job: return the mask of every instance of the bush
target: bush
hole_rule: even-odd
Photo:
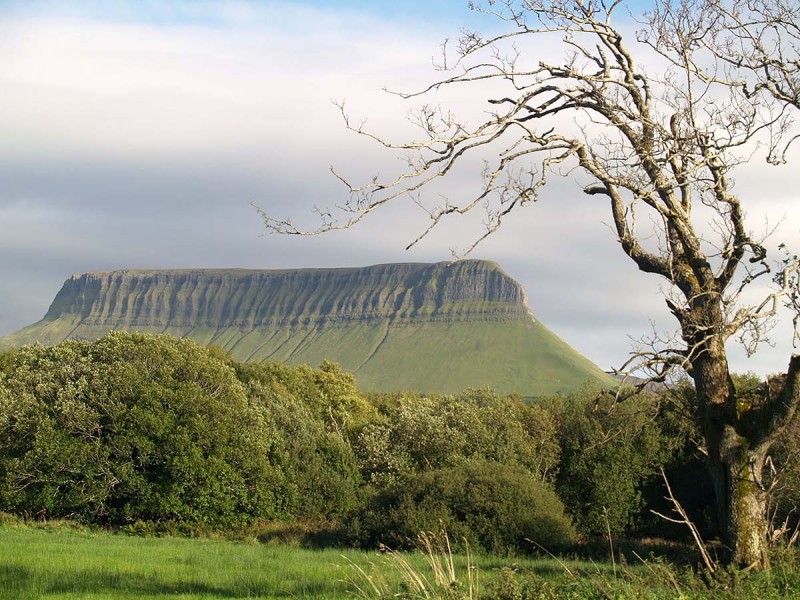
[[[355,379],[352,374],[343,370],[335,363],[324,360],[317,370],[305,365],[292,366],[267,362],[256,364],[236,363],[236,369],[240,380],[244,382],[256,381],[278,395],[284,397],[291,397],[302,403],[327,429],[339,434],[346,434],[351,430],[362,426],[375,417],[375,410],[356,388]]]
[[[433,470],[414,474],[403,483],[378,492],[363,508],[350,516],[344,527],[347,540],[363,547],[375,547],[384,544],[394,549],[413,548],[419,531],[438,531],[444,527],[454,541],[465,538],[472,548],[493,553],[533,552],[537,549],[528,539],[550,550],[567,546],[574,541],[575,532],[558,497],[546,484],[534,479],[521,467],[475,460],[462,462],[450,468]]]

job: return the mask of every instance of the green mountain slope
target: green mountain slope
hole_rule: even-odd
[[[132,270],[76,275],[66,281],[42,320],[0,340],[0,347],[17,346],[36,341],[50,345],[68,338],[96,339],[113,329],[169,334],[221,346],[244,361],[272,360],[315,365],[327,358],[356,373],[361,388],[371,390],[414,389],[431,392],[455,392],[467,387],[490,386],[502,392],[516,391],[528,396],[571,390],[588,382],[612,384],[609,377],[536,320],[527,307],[524,289],[495,264],[487,261],[467,260],[454,263],[378,265],[364,268],[279,270],[179,270],[157,271]]]

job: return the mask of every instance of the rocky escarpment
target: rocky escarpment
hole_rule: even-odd
[[[66,315],[77,315],[83,324],[123,328],[143,326],[185,327],[262,327],[378,320],[415,321],[450,319],[514,318],[528,315],[524,292],[519,284],[502,272],[495,264],[484,261],[465,261],[456,263],[379,265],[362,268],[279,270],[173,270],[161,271],[127,270],[76,275],[66,281],[44,319],[53,320]]]
[[[532,317],[523,288],[491,261],[466,260],[453,263],[379,265],[361,268],[277,270],[204,269],[192,270],[128,270],[76,275],[66,281],[42,320],[0,340],[0,346],[17,346],[35,341],[50,345],[69,338],[96,339],[114,329],[169,334],[219,346],[243,361],[271,360],[315,365],[328,358],[354,372],[364,389],[454,392],[469,387],[489,386],[504,392],[516,391],[528,396],[575,389],[589,381],[606,385],[612,380]]]

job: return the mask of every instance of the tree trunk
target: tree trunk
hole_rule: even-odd
[[[729,503],[726,518],[726,540],[731,552],[731,562],[743,568],[765,569],[769,567],[767,532],[768,526],[766,510],[767,506],[767,495],[759,485],[764,460],[742,447],[739,461],[726,465]]]
[[[726,435],[722,436],[723,444],[709,454],[708,468],[714,487],[719,528],[726,552],[724,556],[725,561],[746,568],[764,569],[769,568],[767,532],[768,528],[767,511],[767,495],[760,484],[764,463],[763,456],[747,448],[747,440],[737,434],[731,427],[726,427]]]
[[[748,437],[757,426],[737,402],[736,392],[729,374],[727,362],[720,340],[719,345],[709,344],[708,349],[694,364],[693,374],[702,414],[702,423],[708,450],[707,464],[715,492],[719,532],[726,550],[724,561],[746,568],[768,569],[766,494],[760,484],[765,458],[765,448],[752,449]]]

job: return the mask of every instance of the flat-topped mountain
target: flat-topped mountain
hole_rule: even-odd
[[[418,264],[406,263],[354,268],[277,270],[209,269],[185,270],[126,270],[75,275],[66,281],[42,320],[0,340],[0,346],[16,346],[37,341],[50,345],[69,338],[96,339],[113,329],[170,334],[224,347],[242,361],[272,360],[315,365],[327,358],[354,372],[362,389],[455,392],[467,387],[490,386],[502,392],[516,391],[528,396],[571,390],[589,381],[606,384],[611,380],[598,368],[534,319],[521,286],[490,261],[465,260],[453,263]]]

